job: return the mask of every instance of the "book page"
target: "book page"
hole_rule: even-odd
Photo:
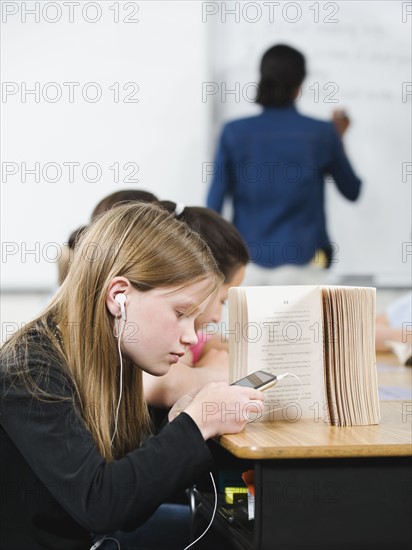
[[[376,292],[375,288],[359,287],[340,287],[326,286],[322,288],[324,311],[325,349],[325,369],[327,380],[327,386],[328,400],[332,424],[339,426],[351,426],[377,424],[380,418],[375,354],[375,308]]]
[[[334,310],[332,304],[331,291],[323,289],[322,293],[323,301],[323,317],[324,339],[324,356],[325,378],[326,390],[330,421],[334,425],[338,425],[339,421],[339,417],[337,407],[337,386],[335,378],[335,369],[328,367],[335,364],[335,349],[337,346],[337,331],[333,329],[336,325],[336,320],[334,317]]]
[[[241,377],[260,369],[275,374],[291,373],[297,376],[303,384],[291,376],[279,381],[277,385],[266,392],[265,412],[269,412],[262,420],[284,419],[295,422],[301,418],[315,418],[317,422],[320,417],[327,416],[323,364],[323,329],[320,286],[283,286],[267,287],[242,287],[242,289],[230,289],[236,292],[241,301],[245,300],[247,307],[247,314],[242,316],[242,320],[238,329],[245,355],[242,359]]]

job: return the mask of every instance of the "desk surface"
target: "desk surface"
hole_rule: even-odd
[[[295,423],[286,421],[260,422],[247,425],[241,433],[232,435],[225,435],[220,438],[220,444],[238,458],[259,459],[326,458],[397,456],[405,456],[412,455],[412,401],[381,401],[381,420],[380,425],[348,427],[334,427],[324,423],[321,418],[317,423],[312,419],[302,419]]]
[[[385,456],[405,456],[412,455],[412,402],[408,400],[380,401],[381,416],[380,425],[348,427],[332,427],[320,418],[316,423],[314,419],[302,419],[295,423],[286,421],[258,422],[247,425],[241,433],[232,435],[225,435],[220,438],[220,444],[238,458],[267,459],[302,458],[331,458]],[[379,388],[412,388],[412,368],[399,366],[394,355],[388,353],[377,355]]]

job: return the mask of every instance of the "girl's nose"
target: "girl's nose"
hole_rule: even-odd
[[[198,338],[194,325],[194,323],[190,323],[186,328],[182,335],[181,340],[182,343],[186,346],[192,346],[198,343]]]

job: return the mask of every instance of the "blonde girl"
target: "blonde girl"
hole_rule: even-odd
[[[150,436],[150,421],[142,390],[142,371],[159,376],[164,375],[196,341],[195,322],[205,309],[209,298],[221,283],[222,278],[207,247],[198,236],[157,206],[137,204],[116,207],[99,217],[83,234],[67,277],[45,312],[13,336],[2,348],[0,358],[0,410],[2,517],[1,546],[7,548],[86,550],[90,548],[93,532],[98,534],[121,529],[130,530],[144,522],[158,506],[178,490],[188,486],[199,473],[210,468],[211,457],[204,440],[221,434],[239,432],[248,420],[243,414],[225,415],[222,411],[243,410],[248,404],[260,408],[262,393],[220,383],[207,385],[191,400],[185,400],[185,409],[156,436]],[[178,403],[172,417],[183,406]]]

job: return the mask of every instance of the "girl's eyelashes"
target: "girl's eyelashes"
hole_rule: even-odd
[[[185,316],[185,313],[180,311],[176,311],[176,314],[177,318],[181,318]]]

